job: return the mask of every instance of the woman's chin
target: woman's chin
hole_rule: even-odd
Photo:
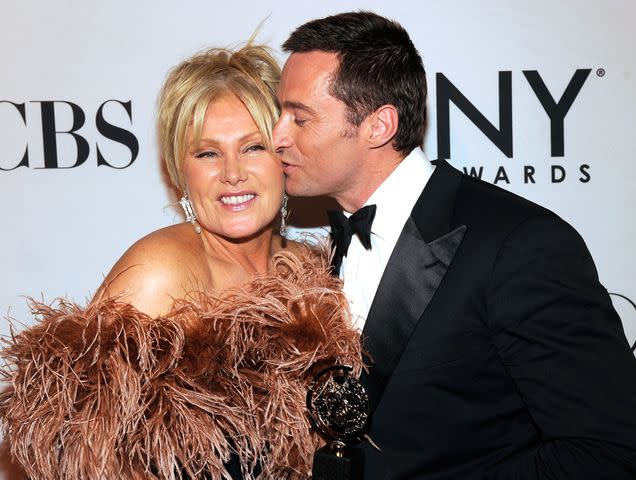
[[[233,242],[240,243],[244,241],[249,241],[255,239],[260,236],[264,236],[271,235],[272,229],[273,221],[266,223],[245,223],[234,225],[225,225],[224,228],[219,231],[209,230],[212,234],[217,235]]]

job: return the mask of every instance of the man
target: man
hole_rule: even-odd
[[[284,67],[279,93],[282,114],[274,130],[274,144],[282,155],[289,194],[297,196],[329,195],[349,214],[368,206],[348,219],[333,215],[336,260],[355,314],[359,316],[365,346],[374,363],[362,380],[370,394],[372,417],[369,435],[379,448],[365,444],[365,479],[636,479],[636,363],[628,347],[620,322],[602,285],[587,248],[575,230],[550,211],[496,187],[460,173],[441,160],[432,166],[420,149],[424,136],[426,83],[421,60],[407,33],[396,23],[369,12],[346,13],[308,22],[294,31],[282,47],[291,54]],[[363,229],[373,219],[369,239]]]

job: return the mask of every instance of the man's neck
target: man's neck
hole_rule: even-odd
[[[393,172],[406,156],[401,152],[397,152],[391,149],[391,152],[372,152],[372,156],[366,164],[365,168],[360,170],[356,178],[346,186],[341,193],[334,194],[333,197],[345,212],[353,213],[363,206],[371,196]]]

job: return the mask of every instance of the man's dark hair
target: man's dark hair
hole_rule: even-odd
[[[283,50],[293,53],[316,51],[337,53],[339,64],[329,92],[347,106],[347,121],[357,127],[371,113],[383,105],[392,104],[398,111],[399,124],[394,143],[395,150],[406,153],[416,147],[422,146],[425,131],[426,105],[426,79],[421,57],[404,28],[396,22],[367,11],[343,13],[308,22],[296,29],[283,44]]]

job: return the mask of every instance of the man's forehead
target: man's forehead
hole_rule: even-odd
[[[313,77],[332,74],[337,69],[339,62],[336,54],[332,52],[316,51],[308,52],[296,52],[291,54],[284,65],[283,71],[283,75],[292,76],[302,76]]]
[[[281,103],[286,100],[303,102],[311,97],[331,96],[330,91],[331,81],[338,65],[337,56],[333,53],[318,51],[311,52],[293,53],[288,59],[284,66],[278,96]]]

